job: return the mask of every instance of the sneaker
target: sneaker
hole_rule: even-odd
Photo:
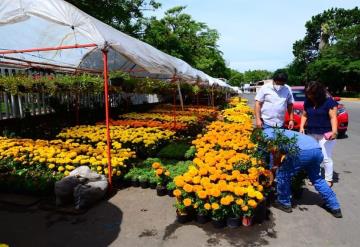
[[[340,208],[338,209],[332,209],[327,206],[324,203],[321,207],[323,208],[335,217],[338,218],[342,218],[342,213]]]
[[[285,205],[281,203],[276,200],[275,200],[273,204],[272,202],[272,206],[283,211],[287,213],[291,213],[292,211],[292,207],[289,205],[290,206],[286,205]]]

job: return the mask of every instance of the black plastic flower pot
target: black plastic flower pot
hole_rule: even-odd
[[[173,197],[174,197],[173,192],[173,190],[167,190],[167,192],[168,196]]]
[[[253,222],[260,223],[261,223],[265,220],[268,219],[268,210],[266,206],[267,206],[265,201],[262,201],[256,208],[254,213]]]
[[[131,181],[131,185],[134,187],[139,187],[140,185],[139,181],[137,180],[139,179],[132,179]]]
[[[213,227],[218,229],[223,228],[226,226],[226,221],[224,219],[218,220],[216,220],[212,219],[212,223]]]
[[[155,182],[150,182],[149,187],[152,189],[156,189],[157,185],[157,183]]]
[[[210,221],[210,218],[206,215],[201,214],[197,214],[196,217],[196,222],[200,224],[204,224]]]
[[[226,220],[227,227],[232,228],[236,228],[241,226],[242,224],[241,218],[239,217],[228,217]]]
[[[148,180],[143,180],[139,182],[140,186],[140,187],[144,189],[149,188],[149,184]]]
[[[187,214],[180,214],[178,211],[177,213],[177,217],[176,215],[177,222],[181,223],[182,224],[186,223],[191,221],[191,217]]]
[[[165,186],[158,186],[156,187],[157,195],[160,196],[165,196],[167,194],[167,190]]]

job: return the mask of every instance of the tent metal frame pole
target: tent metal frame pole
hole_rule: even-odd
[[[109,120],[109,103],[108,82],[108,50],[104,49],[102,51],[103,55],[104,71],[104,94],[105,106],[106,126],[107,147],[108,171],[109,191],[111,192],[112,190],[112,176],[111,155],[111,141],[110,137]]]
[[[48,51],[61,50],[79,48],[96,47],[97,45],[93,43],[91,44],[77,44],[65,46],[50,47],[40,48],[25,49],[19,50],[0,50],[0,54],[7,54],[24,53],[37,52],[44,51]]]

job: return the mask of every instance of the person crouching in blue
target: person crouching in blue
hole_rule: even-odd
[[[292,212],[291,199],[291,179],[295,174],[301,170],[305,170],[310,180],[313,184],[315,188],[319,193],[325,203],[322,207],[337,218],[342,218],[342,215],[339,203],[334,192],[320,175],[320,165],[323,160],[323,156],[321,148],[316,140],[311,137],[301,133],[289,130],[283,130],[282,134],[283,134],[289,138],[296,136],[296,144],[300,151],[292,158],[286,158],[280,167],[276,170],[277,188],[277,199],[273,205],[275,207],[288,213]],[[265,138],[273,139],[275,130],[272,128],[268,128],[263,131],[266,137]]]

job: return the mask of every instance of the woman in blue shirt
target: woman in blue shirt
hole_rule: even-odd
[[[304,103],[304,110],[301,118],[300,129],[300,133],[305,133],[304,129],[306,124],[307,133],[316,139],[322,149],[322,152],[324,157],[323,164],[325,172],[325,179],[328,183],[330,187],[333,185],[333,167],[332,152],[335,145],[337,134],[337,102],[332,99],[327,93],[327,91],[321,83],[317,82],[310,82],[305,89],[306,99]]]

